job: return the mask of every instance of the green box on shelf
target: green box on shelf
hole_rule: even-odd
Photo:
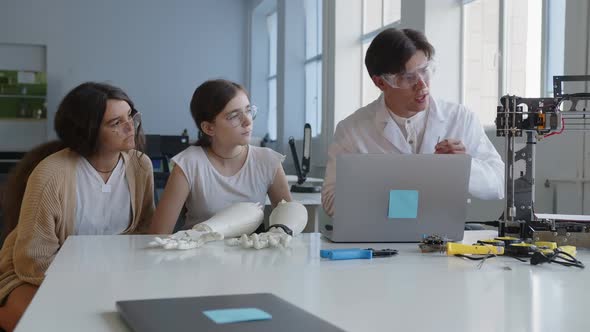
[[[0,70],[0,118],[6,119],[9,118],[46,118],[46,106],[45,106],[47,90],[47,81],[45,72],[35,72],[33,77],[29,74],[20,75],[26,80],[32,83],[19,83],[19,71],[11,70]]]
[[[4,70],[0,70],[0,84],[16,84],[18,80],[18,71]]]

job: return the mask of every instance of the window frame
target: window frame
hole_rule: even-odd
[[[380,27],[376,29],[366,32],[364,30],[366,19],[366,6],[367,1],[376,1],[374,0],[362,0],[361,13],[361,34],[359,42],[359,50],[361,54],[361,62],[360,66],[361,78],[368,74],[366,73],[364,61],[365,57],[363,45],[371,40],[375,37],[381,32],[386,29],[393,28],[401,28],[402,25],[401,10],[400,11],[400,18],[392,23],[385,24],[385,14],[384,7],[386,0],[381,0],[381,20]],[[367,87],[364,86],[362,78],[360,84],[360,96],[362,105],[366,104],[368,101],[363,100]],[[401,0],[400,2],[400,7],[401,9]]]
[[[306,28],[305,37],[305,59],[303,65],[303,69],[305,72],[309,64],[316,63],[323,67],[323,4],[324,0],[314,0],[316,7],[315,13],[316,27],[316,42],[315,49],[317,50],[316,54],[308,57],[308,48],[307,50],[308,41],[307,36],[308,22],[306,16],[305,30]],[[321,95],[323,91],[323,73],[320,69],[318,86],[316,88],[317,95],[316,106],[316,118],[312,124],[307,117],[308,112],[307,108],[308,102],[307,97],[308,80],[304,78],[305,104],[305,119],[306,123],[310,123],[312,126],[312,137],[319,137],[323,132],[322,96]]]
[[[278,117],[277,94],[277,74],[278,68],[277,64],[278,58],[278,10],[275,8],[266,15],[269,51],[268,56],[268,74],[266,79],[267,83],[267,97],[268,109],[267,128],[267,132],[272,142],[278,139]],[[273,44],[271,32],[268,28],[268,22],[271,16],[274,16],[275,22],[274,26],[276,39]],[[272,55],[273,51],[275,55],[274,74],[272,68]],[[271,93],[271,85],[274,80],[274,96]],[[273,109],[271,101],[274,97],[274,109]],[[271,126],[271,121],[274,118],[274,122]],[[272,132],[271,128],[274,128],[274,132]],[[271,116],[274,112],[274,117]],[[274,49],[272,48],[274,43]]]

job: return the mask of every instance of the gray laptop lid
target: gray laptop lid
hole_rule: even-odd
[[[344,154],[337,157],[336,170],[335,212],[333,220],[332,231],[324,233],[334,242],[416,242],[421,240],[424,235],[441,235],[453,240],[461,240],[463,237],[467,203],[471,158],[467,155],[385,154]]]
[[[262,293],[250,294],[158,299],[123,301],[116,301],[117,309],[129,327],[135,332],[154,331],[225,331],[254,332],[277,331],[304,331],[337,332],[344,331],[327,322],[291,304],[272,294]],[[217,324],[204,315],[203,311],[210,310],[240,308],[255,307],[268,313],[273,317],[269,320],[254,321],[222,324]]]

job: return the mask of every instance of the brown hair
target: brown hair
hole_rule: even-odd
[[[100,131],[100,127],[106,110],[108,100],[121,100],[127,102],[131,108],[132,115],[138,112],[135,108],[134,104],[123,90],[117,87],[105,83],[87,82],[76,87],[66,95],[60,104],[57,111],[54,124],[55,130],[60,140],[64,142],[66,146],[85,157],[92,155],[98,151],[98,140]],[[145,140],[141,123],[135,134],[136,150],[144,151]]]
[[[205,122],[213,122],[217,115],[221,113],[227,104],[241,91],[247,94],[245,88],[239,84],[234,82],[222,79],[206,81],[195,90],[190,103],[190,111],[199,132],[198,139],[195,145],[207,147],[211,145],[211,138],[202,129],[201,125]]]
[[[65,148],[69,148],[83,156],[87,157],[98,151],[98,139],[100,127],[106,110],[107,100],[114,99],[126,101],[132,109],[132,114],[137,112],[132,101],[120,88],[104,83],[87,82],[78,86],[68,93],[61,102],[56,113],[54,122],[55,130],[60,140],[49,142],[36,147],[27,153],[9,174],[5,188],[5,192],[1,204],[4,215],[3,240],[16,227],[19,218],[21,205],[29,176],[40,162],[48,156]],[[145,139],[141,124],[136,132],[136,150],[143,151]],[[141,157],[140,153],[136,155],[137,159]]]
[[[429,43],[426,37],[422,32],[411,29],[401,29],[389,28],[381,32],[374,38],[366,52],[365,63],[368,72],[371,77],[389,73],[394,74],[405,71],[405,65],[412,56],[418,51],[423,51],[429,60],[433,58],[435,53],[434,47]]]

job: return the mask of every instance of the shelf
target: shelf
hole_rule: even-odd
[[[47,96],[42,96],[24,95],[10,95],[0,94],[0,98],[9,98],[28,99],[45,99],[46,97]]]
[[[32,118],[1,118],[0,116],[0,123],[15,122],[45,122],[48,120],[45,118],[38,119]]]

